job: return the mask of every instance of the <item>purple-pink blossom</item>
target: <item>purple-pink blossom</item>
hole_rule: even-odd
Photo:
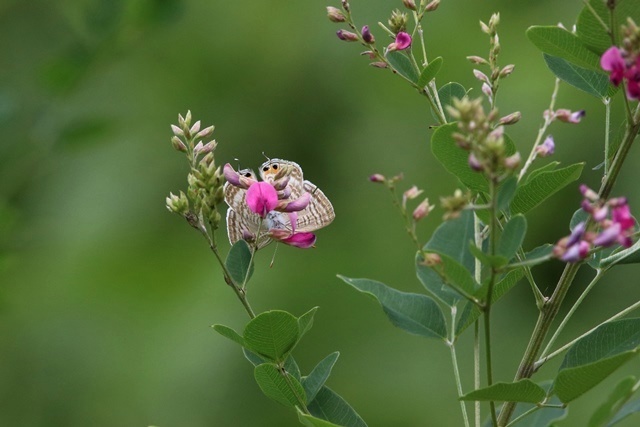
[[[387,48],[389,51],[398,50],[404,50],[410,47],[412,42],[412,38],[408,33],[404,32],[398,32],[394,42],[390,44]]]
[[[263,218],[271,211],[275,209],[278,204],[278,196],[276,191],[272,185],[263,181],[255,182],[248,188],[246,194],[246,202],[251,211]]]
[[[536,147],[536,153],[541,157],[546,157],[551,155],[554,154],[555,148],[555,144],[552,135],[548,135],[542,144]]]
[[[620,50],[617,46],[612,46],[603,53],[600,62],[602,68],[610,73],[610,82],[616,86],[620,85],[624,77],[626,66],[625,61]]]

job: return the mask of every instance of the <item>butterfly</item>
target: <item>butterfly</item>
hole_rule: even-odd
[[[229,207],[227,211],[227,230],[229,239],[232,245],[240,239],[255,239],[258,249],[265,247],[274,240],[279,240],[273,236],[286,236],[301,233],[309,233],[329,225],[335,218],[334,210],[330,201],[318,187],[303,178],[302,168],[295,162],[279,159],[271,159],[261,165],[259,172],[262,180],[271,184],[277,181],[282,182],[283,178],[288,180],[286,187],[280,191],[280,198],[287,200],[296,200],[305,193],[309,193],[310,197],[307,207],[293,215],[285,212],[275,211],[268,212],[264,219],[249,209],[246,200],[247,190],[227,182],[224,187],[225,200]],[[243,169],[238,172],[241,176],[256,180],[256,173],[250,169]]]

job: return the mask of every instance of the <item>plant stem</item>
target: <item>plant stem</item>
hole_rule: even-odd
[[[491,341],[491,323],[490,319],[491,313],[493,290],[497,273],[494,267],[492,267],[489,282],[486,299],[483,309],[484,317],[484,322],[485,350],[487,382],[487,386],[491,386],[493,383],[492,362]],[[495,256],[496,252],[496,245],[497,239],[496,234],[498,229],[497,220],[497,179],[494,177],[490,177],[489,191],[490,203],[489,244],[489,252],[491,256]],[[489,401],[492,421],[494,426],[498,426],[497,421],[495,405],[495,401]]]
[[[544,357],[548,353],[558,337],[572,316],[590,291],[598,282],[602,277],[606,270],[598,269],[595,276],[588,285],[580,296],[573,305],[562,321],[558,327],[542,352],[540,357]]]
[[[474,390],[480,389],[481,385],[480,378],[480,344],[479,323],[477,319],[474,323]],[[482,248],[483,244],[482,229],[480,220],[476,212],[474,210],[474,242],[477,248]],[[481,283],[482,279],[482,262],[477,258],[475,258],[474,273],[474,277],[477,283]],[[475,413],[475,427],[481,427],[481,401],[474,401]]]
[[[541,310],[539,317],[514,379],[514,382],[522,379],[531,377],[535,370],[535,360],[553,321],[556,316],[581,263],[570,263],[566,266],[552,295]],[[598,194],[600,199],[606,200],[609,196],[627,155],[640,128],[638,117],[640,110],[640,106],[636,109],[635,116],[628,122],[626,132],[622,142],[613,160],[609,174],[603,177],[603,181]],[[503,407],[498,420],[498,426],[503,426],[507,424],[516,406],[515,402],[507,402]]]
[[[448,341],[447,344],[450,350],[456,385],[458,396],[459,398],[463,396],[463,391],[461,381],[455,346],[455,324],[457,309],[455,305],[451,307],[451,336]],[[460,401],[460,405],[462,413],[464,423],[465,427],[470,427],[466,406],[464,401]]]
[[[279,364],[278,370],[287,384],[289,388],[295,396],[299,404],[302,411],[306,414],[310,414],[303,398],[298,393],[296,389],[290,379],[289,374],[283,366]]]
[[[603,101],[605,108],[605,139],[604,162],[604,173],[605,177],[608,174],[610,165],[609,155],[610,155],[609,151],[610,143],[610,124],[611,102],[611,98],[606,97]]]

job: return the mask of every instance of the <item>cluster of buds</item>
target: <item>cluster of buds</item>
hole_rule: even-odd
[[[253,173],[248,170],[235,171],[231,165],[227,163],[223,169],[224,177],[229,184],[246,190],[245,197],[245,203],[252,212],[262,218],[262,227],[268,237],[288,245],[304,248],[312,247],[316,240],[315,234],[308,232],[296,232],[298,213],[303,210],[309,205],[311,198],[311,193],[305,192],[295,199],[291,198],[292,190],[289,184],[291,171],[284,165],[271,177],[266,181],[258,181]],[[255,236],[248,230],[243,230],[243,238],[250,243],[259,240],[263,236]],[[257,232],[262,233],[262,229]]]
[[[435,206],[430,204],[427,197],[412,210],[411,217],[414,225],[419,221],[428,216]],[[382,174],[374,174],[369,177],[370,182],[385,184],[391,191],[395,190],[395,185],[403,179],[403,175],[400,174],[388,179]],[[408,213],[407,206],[407,202],[418,198],[423,192],[423,190],[414,185],[404,192],[402,197],[401,206],[402,213],[406,215]]]
[[[580,190],[583,196],[582,209],[589,214],[595,230],[599,230],[599,232],[588,230],[586,221],[581,222],[574,227],[570,235],[561,239],[554,247],[554,256],[566,262],[577,262],[586,258],[593,247],[608,247],[616,243],[624,247],[631,247],[635,224],[635,220],[632,215],[626,198],[613,198],[606,201],[601,201],[596,192],[585,185],[581,185]]]
[[[489,114],[485,113],[481,98],[471,100],[466,97],[462,99],[453,99],[453,106],[447,106],[448,113],[457,121],[459,132],[455,132],[453,136],[459,146],[469,152],[469,165],[473,170],[481,172],[490,177],[495,178],[506,172],[511,173],[519,166],[520,160],[519,152],[508,157],[506,150],[503,123],[517,120],[519,113],[514,113],[499,120],[497,110],[493,109]]]
[[[483,32],[489,35],[490,41],[489,60],[475,54],[466,58],[474,64],[481,65],[488,65],[490,69],[489,76],[480,70],[474,69],[474,76],[482,83],[481,90],[493,105],[493,100],[498,89],[500,79],[505,78],[511,74],[515,67],[512,63],[501,68],[497,64],[501,47],[497,30],[500,18],[499,13],[491,15],[488,25],[480,20],[480,25]]]
[[[609,73],[611,83],[617,87],[625,80],[626,82],[626,92],[627,98],[636,100],[640,99],[640,29],[631,18],[628,18],[627,24],[622,27],[623,38],[622,47],[612,46],[602,55],[600,63],[602,68]]]
[[[214,139],[204,144],[202,139],[208,139],[214,131],[214,125],[202,129],[200,120],[191,125],[192,118],[190,110],[185,116],[178,115],[178,125],[170,125],[174,135],[171,140],[172,145],[177,151],[185,153],[191,166],[191,170],[187,177],[188,187],[186,194],[182,192],[177,196],[172,193],[166,199],[166,205],[169,210],[186,218],[191,225],[200,230],[204,230],[204,221],[208,222],[213,229],[217,228],[221,219],[217,207],[224,199],[223,191],[224,179],[221,168],[216,167],[214,153],[217,143]]]
[[[444,220],[454,219],[459,217],[461,213],[470,203],[471,199],[471,195],[468,191],[464,193],[459,189],[456,189],[453,195],[440,198],[441,205],[445,213],[443,217]]]

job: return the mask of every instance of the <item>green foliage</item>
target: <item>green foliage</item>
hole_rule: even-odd
[[[532,26],[526,32],[528,39],[540,50],[546,54],[564,59],[569,62],[583,68],[596,71],[600,70],[599,61],[599,56],[588,49],[577,36],[566,30],[557,26]]]
[[[614,417],[628,400],[634,392],[633,388],[636,383],[636,378],[632,376],[625,378],[618,383],[605,402],[596,409],[589,421],[588,427],[598,427],[603,425]]]
[[[605,50],[611,46],[611,36],[603,24],[609,25],[611,21],[609,9],[606,6],[605,2],[598,0],[589,0],[589,5],[583,8],[578,17],[576,25],[576,35],[585,46],[597,55],[601,55]],[[627,17],[631,17],[636,23],[640,22],[640,4],[635,0],[617,0],[614,14],[616,23],[622,23],[626,21]],[[615,39],[620,41],[620,29],[618,25],[617,27],[612,29],[616,35]]]
[[[544,60],[551,71],[559,78],[569,84],[583,91],[601,99],[613,96],[618,89],[610,84],[609,78],[606,74],[580,67],[562,58],[544,54]]]
[[[231,277],[236,284],[240,285],[245,284],[245,279],[247,283],[252,276],[254,269],[254,265],[252,261],[252,253],[250,248],[246,241],[242,240],[238,240],[231,248],[229,252],[225,263]]]
[[[540,204],[545,200],[567,185],[579,178],[585,163],[577,163],[564,168],[551,170],[547,169],[537,173],[526,181],[526,183],[518,187],[517,191],[511,204],[511,210],[512,214],[525,213],[529,211]]]
[[[610,427],[616,424],[631,415],[640,412],[640,399],[636,399],[627,403],[622,407],[611,421],[607,426]]]
[[[424,88],[432,79],[436,77],[443,63],[443,57],[437,57],[430,61],[428,65],[424,68],[420,74],[417,84],[420,88]]]
[[[503,211],[508,209],[517,189],[518,179],[514,176],[508,178],[499,185],[497,196],[497,204],[498,210]]]
[[[456,260],[442,252],[432,250],[424,251],[424,255],[434,254],[440,257],[440,261],[430,267],[426,267],[434,271],[439,277],[444,286],[448,286],[460,294],[461,297],[465,295],[473,295],[479,286],[475,281],[469,270]],[[428,277],[419,272],[419,278]]]
[[[312,370],[310,374],[302,379],[302,383],[308,400],[310,401],[314,400],[319,390],[323,387],[331,372],[331,371],[339,356],[339,352],[334,352],[326,357],[316,365],[316,367]]]
[[[395,71],[402,76],[411,82],[417,84],[419,77],[417,72],[410,59],[403,53],[399,51],[392,51],[387,53],[386,57],[389,62]]]
[[[256,381],[260,388],[266,396],[286,406],[291,407],[306,403],[306,398],[304,390],[302,386],[294,377],[280,371],[277,365],[269,363],[265,363],[254,367],[254,376]]]
[[[245,328],[243,336],[247,348],[266,358],[275,362],[282,362],[297,343],[300,333],[297,318],[290,314],[284,311],[273,310],[260,314],[250,321]]]
[[[567,353],[560,368],[554,384],[554,390],[562,402],[566,403],[578,397],[595,386],[626,362],[636,355],[640,346],[640,318],[635,318],[615,321],[603,324],[591,333],[574,344]]]
[[[315,399],[308,404],[308,410],[314,416],[344,427],[368,427],[364,421],[342,397],[324,385],[317,394]]]
[[[446,338],[446,325],[441,309],[435,301],[424,295],[401,292],[379,282],[366,279],[354,279],[338,276],[342,280],[356,289],[373,297],[378,300],[387,316],[394,325],[408,332],[429,338]]]
[[[299,420],[304,426],[309,427],[341,427],[337,425],[322,419],[317,418],[311,415],[305,414],[298,408],[298,416]]]
[[[459,400],[472,401],[504,401],[523,402],[536,403],[540,402],[545,398],[546,394],[544,389],[529,379],[524,379],[513,383],[497,383],[485,388],[475,390],[462,396]]]
[[[465,88],[460,84],[456,82],[449,82],[441,87],[438,91],[438,96],[448,122],[451,122],[453,119],[445,107],[452,104],[454,98],[461,99],[465,96],[467,92]]]
[[[527,228],[527,223],[526,219],[523,215],[519,214],[514,216],[506,223],[496,252],[501,256],[505,257],[508,260],[514,256],[523,243]]]

